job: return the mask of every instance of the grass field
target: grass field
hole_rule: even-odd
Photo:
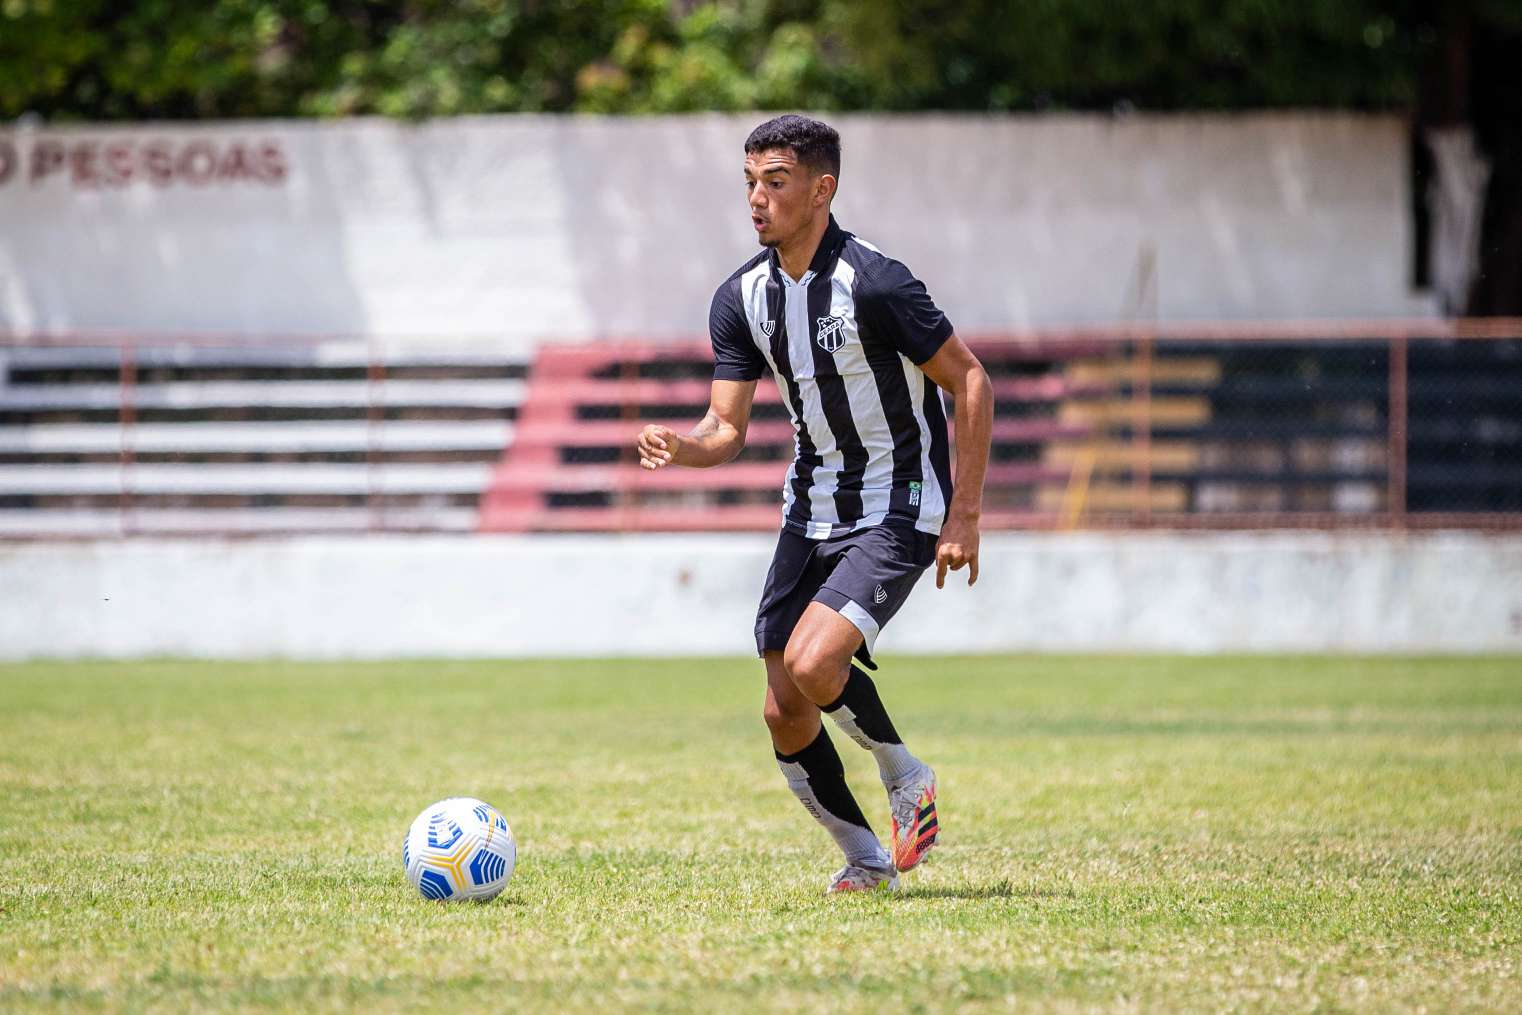
[[[1019,658],[889,660],[878,680],[907,740],[940,770],[944,843],[898,897],[824,898],[819,890],[837,861],[828,840],[787,792],[765,741],[756,661],[301,664],[109,663],[0,665],[0,1008],[392,1008],[476,1004],[496,1010],[946,1010],[1028,1006],[1063,1009],[1522,1009],[1522,660]],[[445,906],[417,898],[401,876],[399,842],[412,816],[436,797],[478,795],[506,811],[521,845],[518,871],[504,896],[489,905]],[[886,808],[869,756],[838,737],[863,804],[882,830]]]

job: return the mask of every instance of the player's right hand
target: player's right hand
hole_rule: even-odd
[[[651,424],[644,427],[638,436],[637,443],[641,467],[650,470],[658,469],[669,464],[674,464],[682,438],[668,427],[656,424]]]

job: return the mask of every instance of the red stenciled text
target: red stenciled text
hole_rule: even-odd
[[[270,139],[76,138],[43,137],[24,143],[14,137],[0,136],[0,187],[24,181],[33,186],[65,183],[79,189],[120,188],[141,182],[156,187],[180,186],[201,187],[238,184],[281,185],[289,174],[289,159],[280,141]]]

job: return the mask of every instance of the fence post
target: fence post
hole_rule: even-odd
[[[1151,523],[1151,454],[1152,378],[1155,332],[1158,315],[1159,292],[1156,243],[1146,239],[1139,246],[1136,263],[1132,312],[1144,322],[1145,331],[1135,346],[1134,375],[1131,380],[1133,399],[1132,440],[1132,464],[1133,496],[1131,523]]]
[[[134,532],[132,469],[135,462],[135,451],[132,431],[136,421],[135,397],[136,375],[135,352],[131,338],[122,338],[119,354],[119,402],[118,413],[120,448],[119,453],[120,476],[119,509],[120,532],[125,537]]]
[[[616,527],[621,533],[637,529],[642,508],[637,502],[638,494],[634,485],[639,475],[637,451],[626,441],[614,466],[633,460],[634,469],[616,468],[614,473],[616,486],[613,492],[614,503],[618,506]],[[619,420],[627,425],[631,435],[638,432],[641,427],[638,402],[635,389],[640,379],[640,364],[636,350],[628,349],[620,359],[618,370],[619,388]]]
[[[1407,483],[1407,436],[1409,407],[1408,368],[1408,338],[1392,336],[1388,353],[1389,367],[1387,491],[1387,510],[1391,527],[1398,530],[1406,527]]]
[[[381,454],[379,426],[383,421],[383,384],[386,374],[373,332],[367,339],[366,394],[366,488],[367,530],[372,533],[384,529],[383,507],[377,486]]]
[[[1149,523],[1151,514],[1151,397],[1154,336],[1149,332],[1137,342],[1135,360],[1135,374],[1133,381],[1133,522]]]

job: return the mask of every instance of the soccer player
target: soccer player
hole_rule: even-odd
[[[709,412],[684,436],[660,425],[645,426],[636,439],[642,467],[653,470],[672,465],[705,468],[731,461],[743,448],[758,378],[771,369],[796,427],[796,456],[784,484],[783,526],[759,606],[755,640],[768,676],[764,715],[786,783],[844,852],[845,866],[829,881],[829,892],[897,889],[899,873],[915,867],[937,841],[935,772],[907,749],[867,670],[878,633],[903,604],[922,572],[934,562],[939,589],[948,571],[969,567],[969,585],[977,580],[981,501],[991,433],[992,395],[987,374],[907,267],[839,227],[830,211],[840,173],[840,139],[833,127],[802,116],[786,114],[759,125],[745,141],[744,177],[753,225],[763,249],[718,288],[709,311],[715,362]],[[846,784],[842,762],[820,720],[823,711],[845,735],[873,754],[890,801],[892,854],[884,849]],[[952,481],[942,390],[954,396],[957,475]]]

